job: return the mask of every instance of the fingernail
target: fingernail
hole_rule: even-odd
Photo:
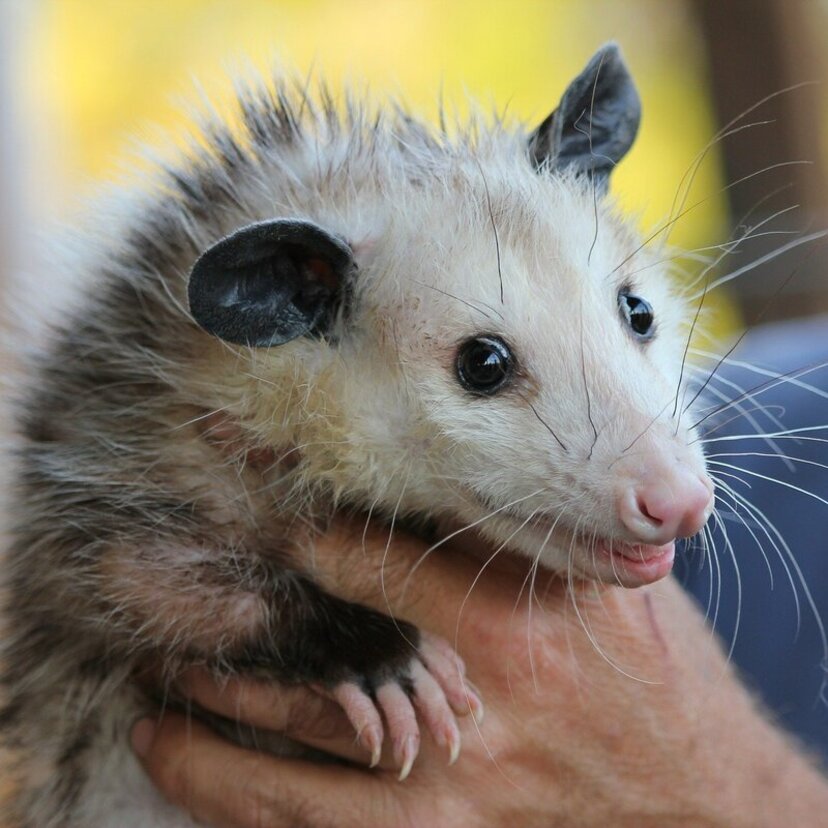
[[[131,742],[134,752],[142,759],[147,756],[154,740],[156,729],[156,725],[153,719],[147,718],[141,718],[133,727],[131,733]]]
[[[478,726],[482,724],[484,717],[484,708],[482,702],[477,694],[467,689],[467,698],[473,719]]]

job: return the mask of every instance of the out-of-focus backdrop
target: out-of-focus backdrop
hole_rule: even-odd
[[[32,271],[37,251],[55,223],[70,222],[100,184],[117,177],[134,162],[134,140],[158,143],[162,128],[180,132],[187,120],[185,102],[198,98],[198,86],[220,103],[231,95],[230,76],[279,63],[300,73],[326,77],[335,85],[352,81],[365,86],[378,98],[397,93],[414,110],[434,118],[439,97],[462,114],[470,97],[534,122],[544,117],[596,47],[610,38],[621,44],[643,96],[644,118],[638,143],[613,177],[613,189],[624,207],[638,214],[645,233],[667,217],[694,161],[720,128],[768,95],[776,95],[725,130],[734,133],[713,145],[692,180],[687,206],[701,202],[675,223],[670,241],[715,258],[721,244],[755,226],[765,235],[726,258],[717,269],[720,275],[802,235],[828,226],[825,158],[828,154],[828,74],[820,53],[828,32],[828,2],[813,0],[348,0],[0,0],[0,165],[0,266],[5,274]],[[828,310],[827,249],[816,242],[774,259],[710,298],[719,313],[711,325],[722,333],[742,322]],[[780,294],[776,290],[794,269],[796,273]]]

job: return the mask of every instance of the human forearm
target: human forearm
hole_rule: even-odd
[[[396,614],[459,643],[471,676],[480,688],[488,709],[479,731],[468,717],[461,725],[465,745],[458,765],[446,770],[444,753],[427,749],[404,786],[381,770],[303,768],[258,756],[255,775],[235,778],[213,736],[208,753],[219,762],[230,788],[241,785],[240,814],[261,798],[268,808],[312,803],[309,824],[432,826],[549,826],[636,828],[738,828],[742,826],[819,825],[828,811],[828,786],[799,750],[767,721],[733,673],[697,609],[673,581],[634,591],[583,586],[572,591],[555,578],[535,582],[535,603],[515,602],[525,572],[485,570],[470,592],[480,565],[454,550],[451,556],[428,558],[404,591],[406,573],[422,551],[416,543],[403,541],[386,570],[383,590],[366,574],[385,556],[385,535],[350,542],[347,532],[317,552],[318,565],[331,568],[357,599],[380,609],[390,604]],[[287,729],[310,744],[357,761],[361,758],[346,727],[332,729],[326,713],[326,733],[313,735],[314,723],[303,728],[270,701],[255,705],[250,701],[274,691],[272,687],[244,686],[249,701],[240,705],[237,684],[223,700],[198,682],[189,689],[207,707],[274,729]],[[148,749],[147,767],[169,797],[182,804],[201,802],[198,791],[215,802],[215,768],[171,776],[167,768],[183,766],[188,751],[200,749],[196,730],[191,743],[173,738],[163,724],[160,741]],[[221,824],[245,826],[228,816],[227,797],[222,797]],[[346,567],[350,553],[359,555],[360,569]]]

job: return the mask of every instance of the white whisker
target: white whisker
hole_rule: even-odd
[[[772,379],[780,379],[785,382],[814,394],[824,399],[828,399],[828,391],[804,382],[798,379],[801,374],[786,376],[781,375],[777,372],[740,360],[728,357],[723,360],[724,364],[734,367],[741,368]],[[694,355],[713,360],[720,358],[712,353],[697,348],[691,350]],[[828,363],[822,363],[811,368],[808,372],[824,367],[828,367]],[[767,386],[772,388],[777,386]]]
[[[741,267],[711,282],[707,288],[708,294],[717,288],[784,254],[801,246],[828,236],[828,229],[808,234],[785,244]],[[700,293],[689,297],[688,301],[694,301],[700,297]]]
[[[746,499],[741,497],[738,493],[732,492],[740,501],[746,510],[753,516],[762,519],[760,524],[766,526],[784,552],[801,588],[817,625],[823,650],[823,662],[828,661],[828,640],[822,618],[804,574],[792,551],[779,530],[766,516]],[[755,472],[751,470],[730,466],[743,473],[782,485],[814,498],[823,503],[828,502],[816,494],[776,479]],[[800,615],[797,608],[798,628]],[[780,552],[780,559],[784,562]]]
[[[411,577],[427,558],[431,554],[437,549],[462,533],[480,525],[500,513],[520,503],[530,499],[544,492],[546,488],[540,488],[529,494],[515,499],[486,514],[480,518],[451,532],[427,549],[414,564],[407,575],[402,594],[405,595]],[[510,537],[514,537],[514,532]],[[534,515],[537,510],[531,514]]]

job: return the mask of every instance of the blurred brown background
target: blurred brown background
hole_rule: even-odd
[[[799,205],[779,226],[798,232],[828,227],[828,177],[826,173],[826,47],[826,4],[807,0],[693,0],[692,7],[704,40],[712,100],[718,124],[726,124],[766,96],[780,92],[739,123],[768,122],[735,134],[721,144],[727,182],[746,180],[727,192],[732,224],[759,203],[753,222],[794,204]],[[828,311],[828,255],[822,242],[814,249],[806,247],[796,256],[782,258],[733,283],[733,288],[749,321],[765,311],[768,318],[802,315]],[[745,244],[739,257],[746,261],[762,256],[779,244],[779,237],[767,236]],[[787,161],[802,161],[806,164],[779,167],[757,176],[749,177],[758,170]],[[785,290],[777,296],[777,289],[796,265],[801,267]]]

